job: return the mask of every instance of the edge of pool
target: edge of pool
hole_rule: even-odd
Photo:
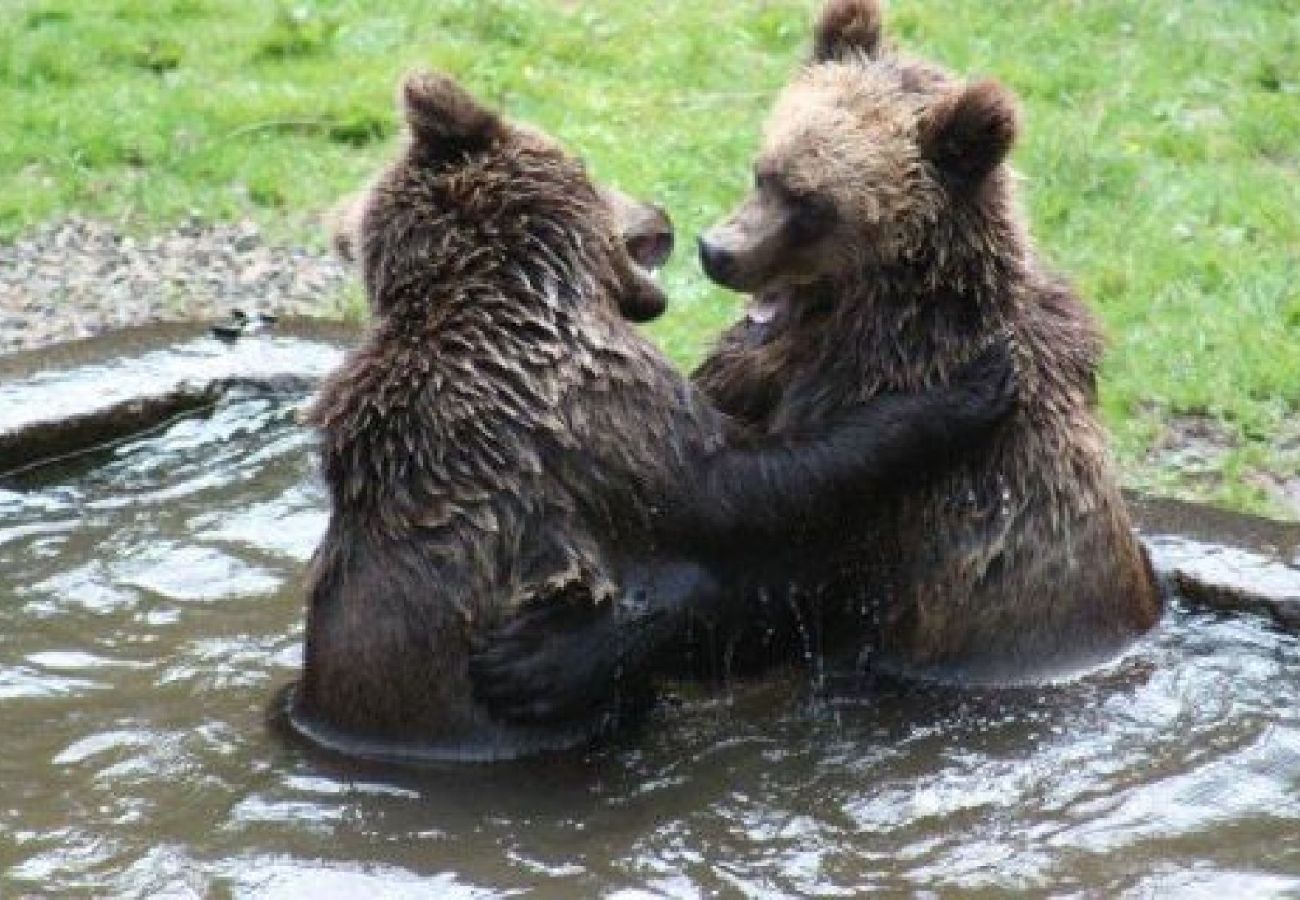
[[[146,431],[182,414],[193,412],[215,403],[229,389],[243,385],[263,390],[307,392],[338,364],[346,347],[356,342],[361,329],[347,324],[307,319],[287,319],[229,339],[217,338],[210,326],[196,323],[144,325],[108,332],[101,336],[0,356],[0,479],[48,461],[76,454]]]

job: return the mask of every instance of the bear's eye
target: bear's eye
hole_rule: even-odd
[[[835,205],[829,199],[814,193],[788,194],[787,199],[789,214],[786,226],[787,238],[794,244],[807,244],[819,239],[832,229],[838,217]]]

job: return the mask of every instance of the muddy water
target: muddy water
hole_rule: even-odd
[[[536,896],[848,895],[869,889],[1134,895],[1300,896],[1300,643],[1258,617],[1217,618],[1176,608],[1159,632],[1108,672],[1070,686],[1003,696],[964,696],[882,688],[852,706],[811,702],[801,676],[711,694],[688,688],[640,732],[599,750],[525,764],[403,771],[345,763],[284,742],[266,728],[263,710],[299,662],[301,626],[297,579],[324,523],[323,493],[313,477],[309,441],[292,422],[292,402],[247,396],[223,403],[212,413],[0,491],[0,896],[481,897],[524,891]]]

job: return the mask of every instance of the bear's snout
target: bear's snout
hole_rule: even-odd
[[[719,284],[728,287],[732,287],[736,272],[736,259],[733,253],[726,248],[711,240],[708,235],[704,235],[699,238],[698,242],[701,265],[707,277]]]

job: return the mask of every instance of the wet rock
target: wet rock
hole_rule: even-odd
[[[1221,610],[1258,612],[1272,616],[1278,623],[1292,630],[1300,630],[1300,570],[1290,563],[1246,550],[1184,539],[1173,536],[1165,536],[1148,541],[1157,569],[1164,571],[1178,594],[1201,605]]]
[[[1300,525],[1231,513],[1208,507],[1159,498],[1130,496],[1129,500],[1157,571],[1182,598],[1195,605],[1226,611],[1263,613],[1290,630],[1300,630]]]
[[[272,324],[258,319],[258,328],[227,342],[216,340],[204,326],[180,324],[134,327],[89,340],[0,357],[0,478],[44,461],[93,448],[156,426],[178,415],[211,405],[226,391],[239,385],[266,390],[307,391],[340,362],[344,347],[354,340],[355,330],[326,322],[291,321]]]

